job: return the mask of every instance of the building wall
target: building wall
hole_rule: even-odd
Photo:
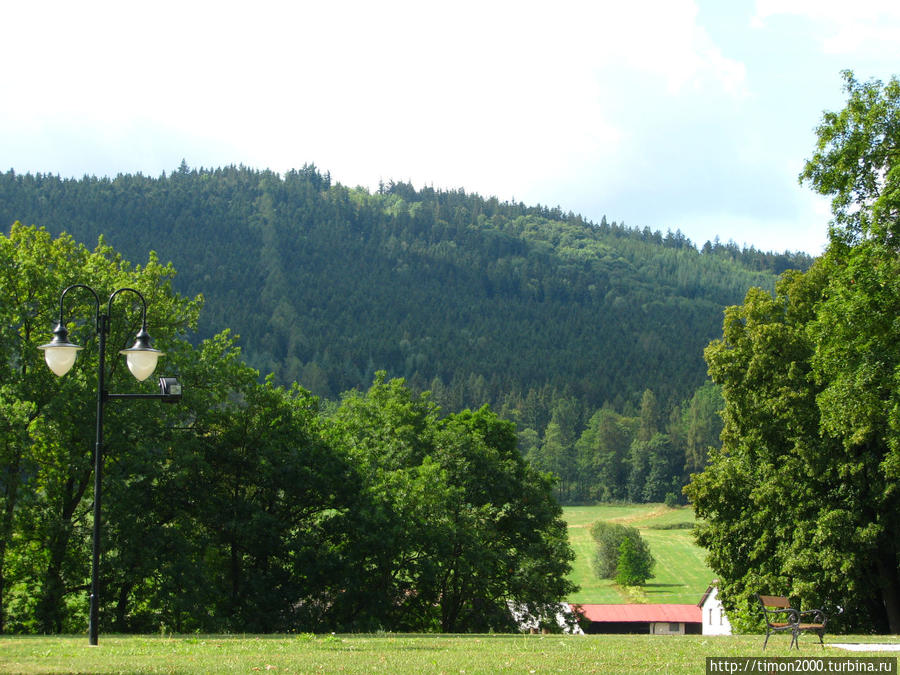
[[[650,623],[646,622],[590,622],[585,631],[587,634],[647,634],[650,630]]]
[[[723,607],[718,598],[718,588],[714,586],[707,596],[702,606],[702,634],[707,635],[731,635],[732,631],[730,623]]]
[[[664,622],[592,622],[584,629],[587,634],[642,634],[671,635],[700,634],[702,626],[698,623],[688,623],[680,622],[676,623]]]

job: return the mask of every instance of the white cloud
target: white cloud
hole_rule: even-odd
[[[773,18],[788,16],[798,17],[812,22],[822,51],[827,54],[849,56],[856,58],[875,58],[886,61],[900,57],[900,5],[894,0],[857,0],[850,5],[840,0],[757,0],[753,20],[754,26],[763,27]]]
[[[8,3],[0,10],[6,55],[15,65],[0,72],[0,142],[6,163],[17,170],[70,174],[173,170],[184,157],[193,167],[238,163],[284,171],[312,162],[344,184],[375,187],[379,180],[397,180],[561,206],[598,221],[601,216],[651,228],[679,227],[695,240],[689,220],[707,209],[718,219],[729,210],[744,218],[772,222],[780,208],[785,220],[797,214],[796,171],[784,169],[785,157],[800,158],[819,111],[830,105],[798,88],[796,81],[811,82],[807,63],[790,62],[795,42],[783,40],[784,32],[767,31],[765,49],[756,49],[745,5],[706,0],[518,0],[459,0],[452,2],[334,0],[326,2],[160,0],[152,4],[49,0],[41,3]],[[758,0],[754,20],[762,26],[798,19],[825,44],[861,44],[896,25],[872,3],[862,0],[859,12],[832,3]],[[760,76],[759,62],[778,50],[778,63],[792,63],[791,81]],[[798,122],[801,100],[811,109]],[[722,33],[722,24],[749,35]],[[838,90],[837,69],[828,72]]]
[[[20,4],[4,11],[7,26],[14,26],[6,47],[23,67],[8,69],[0,88],[5,100],[19,100],[19,119],[50,123],[62,110],[69,119],[97,120],[113,126],[134,117],[206,136],[245,142],[250,153],[276,152],[279,145],[301,153],[305,144],[316,150],[342,136],[355,143],[381,134],[392,138],[376,145],[386,155],[425,153],[421,138],[427,136],[444,153],[464,145],[486,145],[496,153],[516,154],[525,138],[535,140],[551,167],[567,161],[569,149],[583,156],[608,151],[621,141],[621,130],[604,116],[605,98],[619,93],[603,89],[603,73],[610,71],[660,79],[669,95],[713,87],[735,96],[744,90],[744,66],[725,58],[697,22],[697,7],[691,0],[644,0],[640,2],[511,2],[484,3],[466,0],[451,5],[403,1],[385,2],[284,3],[258,0],[250,11],[246,3],[160,2],[151,6],[114,2]]]

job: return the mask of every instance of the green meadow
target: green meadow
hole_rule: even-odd
[[[231,673],[280,675],[310,673],[460,674],[487,673],[614,673],[621,675],[650,673],[693,674],[706,672],[706,657],[761,657],[762,636],[719,636],[588,635],[584,636],[538,635],[359,635],[191,636],[101,636],[99,646],[89,647],[86,636],[58,636],[0,637],[0,673],[29,675],[65,673],[90,674],[208,674]],[[842,657],[857,662],[860,656],[893,656],[887,652],[850,653],[828,645],[823,650],[814,639],[801,638],[801,651],[788,650],[789,637],[771,641],[765,657]]]
[[[604,505],[564,507],[564,518],[567,522],[570,541],[576,555],[570,577],[581,589],[567,599],[571,602],[584,604],[603,603],[667,603],[690,604],[698,602],[714,576],[704,561],[705,552],[694,543],[690,533],[695,520],[691,507],[669,508],[661,504],[640,504],[636,505]],[[591,564],[594,553],[594,542],[590,535],[590,526],[599,519],[636,527],[647,542],[656,561],[653,578],[641,589],[623,589],[610,580],[597,579]]]

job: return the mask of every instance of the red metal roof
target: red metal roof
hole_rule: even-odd
[[[702,623],[702,617],[701,608],[694,604],[581,604],[572,607],[580,607],[586,618],[594,622],[671,622]]]

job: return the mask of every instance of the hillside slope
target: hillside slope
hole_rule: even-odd
[[[690,604],[698,602],[715,575],[705,563],[706,552],[693,541],[691,529],[695,521],[693,510],[685,507],[672,509],[659,504],[636,505],[600,505],[585,507],[564,507],[564,517],[568,525],[569,540],[577,556],[569,578],[581,587],[568,601],[585,604],[653,603],[676,604]],[[599,520],[623,524],[638,528],[657,562],[653,576],[641,590],[631,595],[611,580],[597,578],[591,566],[596,545],[590,535],[590,527]]]
[[[685,400],[706,378],[701,349],[719,333],[723,307],[740,302],[749,286],[772,287],[776,273],[789,266],[809,265],[806,256],[778,255],[708,244],[700,251],[680,234],[640,231],[605,222],[594,224],[556,209],[504,203],[459,191],[415,190],[407,184],[390,184],[374,194],[336,184],[312,166],[283,175],[240,167],[193,171],[183,164],[178,171],[156,178],[139,175],[69,180],[43,175],[0,174],[0,221],[42,225],[54,234],[64,231],[90,246],[100,236],[137,264],[153,249],[178,270],[177,288],[185,294],[203,293],[206,303],[198,333],[205,337],[227,327],[239,334],[247,362],[285,382],[296,381],[326,397],[369,384],[376,369],[406,378],[414,387],[431,390],[451,409],[485,403],[548,409],[547,399],[564,394],[577,398],[587,411],[608,403],[617,408],[637,405],[648,387],[665,403]]]

